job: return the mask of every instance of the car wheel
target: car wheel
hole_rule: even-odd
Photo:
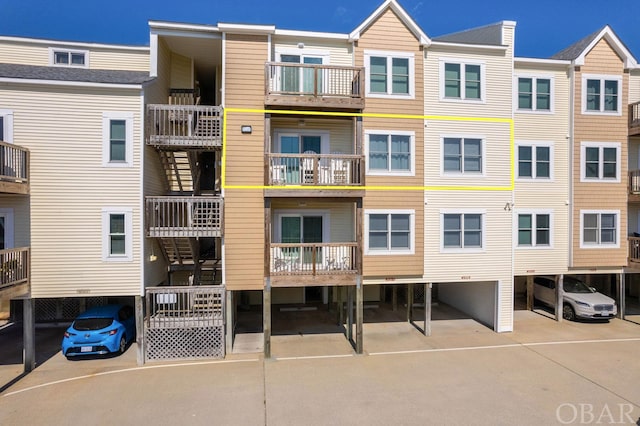
[[[574,310],[572,306],[568,304],[564,304],[566,305],[563,305],[563,319],[571,321],[575,320],[575,314]]]
[[[126,339],[124,335],[123,335],[120,340],[119,347],[119,353],[122,354],[123,354],[126,348]]]

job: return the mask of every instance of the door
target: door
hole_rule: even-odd
[[[281,91],[286,93],[295,94],[313,94],[317,91],[322,93],[323,80],[321,70],[311,67],[283,66],[280,74],[281,84]],[[316,56],[292,55],[282,54],[280,57],[280,63],[298,64],[321,65],[324,58]],[[316,86],[315,79],[317,79],[317,88]]]
[[[317,216],[291,215],[281,216],[280,231],[281,229],[280,242],[286,244],[315,243],[321,243],[323,240],[323,216]],[[307,247],[303,249],[299,247],[285,247],[281,250],[285,261],[292,266],[292,270],[311,270],[314,259],[316,264],[322,263],[322,248]]]
[[[14,247],[13,232],[13,209],[3,208],[5,209],[0,209],[0,250],[9,249]]]

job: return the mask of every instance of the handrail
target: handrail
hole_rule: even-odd
[[[222,146],[222,107],[217,106],[193,105],[147,104],[146,133],[147,144],[159,146],[203,147],[207,148]]]
[[[354,274],[358,272],[358,244],[354,242],[345,242],[341,243],[271,243],[270,248],[270,275],[313,275]]]
[[[268,153],[266,157],[268,173],[266,185],[298,185],[321,186],[364,186],[364,156],[352,154],[292,154]]]
[[[221,197],[210,196],[179,197],[175,196],[147,196],[146,201],[147,236],[152,237],[194,237],[215,236],[221,234],[223,219],[223,201]]]
[[[6,181],[13,182],[28,183],[29,177],[29,169],[30,153],[28,149],[20,146],[5,142],[0,141],[0,181]]]
[[[628,247],[629,252],[628,257],[629,257],[629,261],[634,262],[640,262],[640,237],[628,237]]]
[[[305,64],[274,62],[267,62],[265,66],[266,84],[265,95],[309,95],[315,97],[321,97],[364,98],[364,68],[360,67],[317,64]]]
[[[640,102],[636,102],[629,105],[629,127],[631,128],[636,127],[640,127]]]
[[[2,288],[29,282],[29,253],[30,249],[26,246],[21,248],[16,248],[0,250],[0,288]]]

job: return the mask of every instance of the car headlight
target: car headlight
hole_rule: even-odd
[[[576,304],[582,306],[586,307],[590,307],[591,305],[588,303],[579,301],[575,301]]]

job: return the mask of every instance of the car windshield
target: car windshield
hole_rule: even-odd
[[[113,318],[86,318],[84,319],[77,319],[74,323],[73,328],[79,331],[99,330],[110,326],[113,322]]]
[[[564,283],[563,287],[565,292],[574,293],[593,293],[593,290],[581,281],[567,277],[564,278]]]

